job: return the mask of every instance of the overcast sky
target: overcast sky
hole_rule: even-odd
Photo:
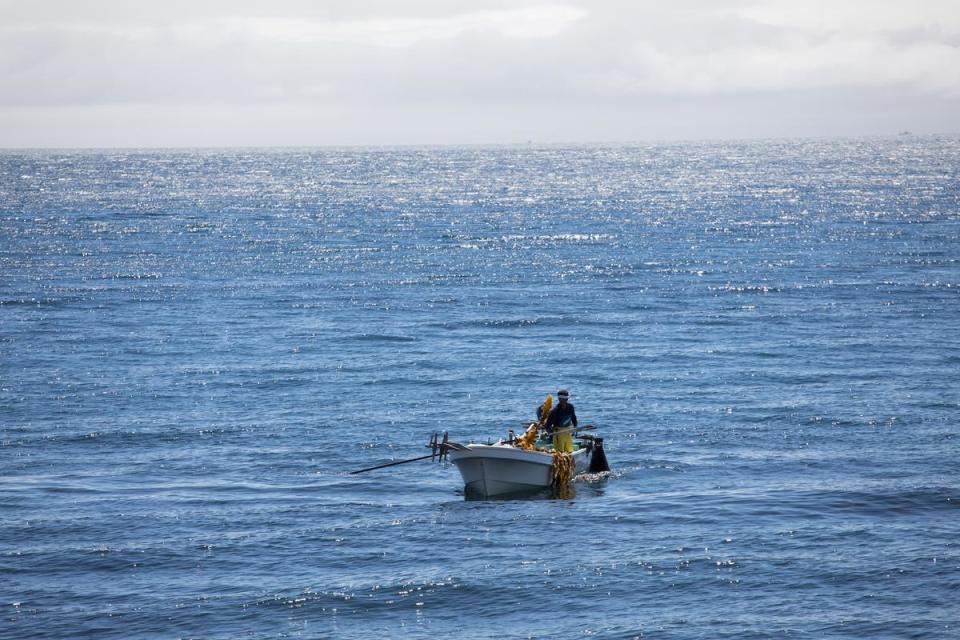
[[[521,0],[260,0],[135,2],[122,0],[0,0],[0,147],[141,146],[227,146],[604,142],[747,137],[891,135],[903,130],[921,133],[960,133],[960,0],[657,0],[653,1]]]

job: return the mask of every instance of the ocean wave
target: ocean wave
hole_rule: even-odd
[[[497,318],[481,318],[436,322],[431,323],[427,326],[449,330],[472,330],[476,329],[485,330],[544,328],[560,328],[594,326],[619,326],[619,322],[609,321],[585,315],[538,315],[529,317]]]
[[[49,307],[60,307],[79,302],[85,302],[84,298],[77,296],[66,296],[68,297],[12,298],[0,299],[0,306]]]
[[[809,504],[821,505],[825,512],[843,513],[860,515],[901,516],[940,512],[952,512],[960,508],[960,493],[954,488],[938,486],[916,487],[896,492],[884,491],[839,491],[815,492],[800,495],[800,500]]]
[[[342,337],[343,340],[360,342],[379,343],[408,343],[417,342],[417,338],[413,336],[395,334],[373,333],[361,333]]]
[[[498,236],[486,236],[452,235],[446,237],[468,248],[481,247],[495,245],[542,245],[572,243],[602,243],[616,241],[619,237],[613,234],[597,233],[563,233],[559,234],[506,234]]]

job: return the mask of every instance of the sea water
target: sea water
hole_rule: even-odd
[[[7,151],[0,158],[0,638],[905,638],[960,638],[960,138],[903,136],[894,138],[632,145],[364,149]],[[543,493],[511,500],[468,500],[455,467],[427,460],[354,476],[351,470],[422,455],[433,432],[460,442],[487,442],[523,428],[545,396],[568,387],[579,418],[604,437],[612,474],[574,483],[572,498]]]

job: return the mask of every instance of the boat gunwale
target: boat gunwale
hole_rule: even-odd
[[[449,457],[454,464],[461,460],[473,460],[486,458],[546,466],[553,465],[553,454],[549,451],[530,449],[522,449],[506,443],[500,442],[495,444],[469,444],[450,450]],[[588,449],[579,449],[571,454],[578,457],[587,454]]]

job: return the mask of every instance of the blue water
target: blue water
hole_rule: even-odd
[[[5,638],[862,638],[959,638],[960,629],[960,138],[904,138],[617,146],[306,150],[3,152],[0,156],[0,635]],[[349,470],[423,454],[431,433],[447,430],[456,441],[488,441],[529,420],[545,394],[571,388],[578,415],[605,435],[612,476],[577,483],[570,499],[467,500],[455,467],[427,461],[355,476]]]

